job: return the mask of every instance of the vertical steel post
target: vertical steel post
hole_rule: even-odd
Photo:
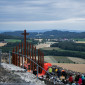
[[[28,57],[30,56],[28,55],[29,53],[28,47],[29,45],[27,42],[27,57]],[[27,64],[29,60],[28,58],[27,58]]]
[[[42,58],[43,61],[43,67],[44,65],[44,52],[42,57],[43,59]]]
[[[11,62],[10,59],[11,61],[10,54],[10,50],[9,52],[9,64],[11,64]]]
[[[25,60],[26,62],[26,30],[24,30],[24,50]]]
[[[34,61],[34,48],[32,44],[32,60]],[[34,63],[33,61],[32,64],[32,70],[34,70]]]
[[[31,42],[30,44],[30,60],[31,58]],[[31,69],[31,59],[30,61],[30,71]]]
[[[13,57],[14,48],[12,51],[12,64],[15,64],[13,63],[14,59],[14,55]]]
[[[38,50],[38,65],[39,63],[39,48]]]
[[[41,58],[42,58],[41,54],[41,50],[40,52],[40,65],[42,68],[42,63]],[[42,70],[40,67],[40,72],[41,74]]]
[[[14,65],[16,65],[16,59],[15,48],[14,49]]]
[[[15,66],[15,52],[14,54],[15,50],[13,47],[13,63]]]
[[[22,65],[24,69],[24,55],[23,58]]]
[[[23,65],[23,41],[22,43],[22,67]]]
[[[38,50],[38,66],[39,64],[39,48]],[[38,70],[39,72],[39,69]]]
[[[38,65],[40,65],[40,50],[38,48]],[[40,72],[40,66],[38,70],[39,70],[39,74]]]
[[[18,55],[17,53],[16,55],[16,66],[18,66]],[[16,54],[17,52],[18,51],[18,47],[16,45]]]
[[[35,48],[35,63],[36,63],[36,46]],[[35,64],[35,68],[36,68],[36,64]]]
[[[20,50],[21,46],[20,48],[20,42],[19,45],[19,67],[20,65],[20,58],[21,48]]]
[[[1,66],[1,56],[2,50],[0,48],[0,68]]]
[[[15,50],[15,65],[18,65],[16,64],[17,62],[17,55]],[[16,48],[15,47],[15,49],[16,49]]]
[[[37,80],[38,78],[38,64],[37,66]]]
[[[23,31],[25,32],[21,34],[24,35],[24,50],[25,60],[26,62],[26,35],[29,35],[29,33],[26,33],[26,30]]]

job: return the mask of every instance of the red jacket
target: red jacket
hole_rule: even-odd
[[[73,79],[71,75],[69,78],[69,82],[73,82]]]
[[[79,84],[80,85],[82,84],[82,79],[80,77],[78,82]]]

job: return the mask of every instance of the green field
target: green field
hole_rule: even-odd
[[[80,41],[85,41],[85,37],[84,39],[75,39],[73,40]]]
[[[75,63],[71,60],[67,58],[69,57],[61,56],[45,56],[45,62],[52,63]]]
[[[45,47],[40,49],[44,50],[63,50],[61,48],[55,47]]]
[[[33,41],[31,40],[25,40],[30,43]]]
[[[21,40],[15,39],[4,39],[4,41],[9,43],[9,42],[13,43],[17,42],[21,42]]]
[[[85,41],[76,41],[76,43],[85,43]]]
[[[75,51],[69,50],[65,50],[58,47],[44,47],[46,48],[41,48],[41,50],[53,50],[62,51],[66,52],[65,51],[73,52],[84,53],[85,53],[85,52]]]

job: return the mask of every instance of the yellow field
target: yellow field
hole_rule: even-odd
[[[51,43],[52,44],[56,42],[45,42],[47,43],[43,43],[36,45],[37,50],[38,49],[41,48],[50,47]]]
[[[39,40],[40,43],[43,39],[36,39],[34,40]]]
[[[85,43],[85,41],[76,41],[76,43]]]
[[[69,59],[76,63],[81,64],[85,64],[85,59],[73,57],[68,57],[68,59]]]
[[[0,43],[0,47],[1,47],[7,44],[8,43]]]
[[[50,44],[38,44],[40,45],[36,45],[36,49],[47,47],[50,47]]]
[[[78,72],[85,73],[85,64],[73,64],[61,63],[52,63],[52,65],[56,65],[65,69],[74,71]]]

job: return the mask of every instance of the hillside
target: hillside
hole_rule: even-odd
[[[51,30],[53,31],[40,32],[28,32],[30,33],[29,38],[56,38],[54,39],[59,38],[85,38],[85,32],[75,32],[63,31],[55,30]],[[24,32],[22,31],[15,31],[13,32],[5,32],[1,34],[5,35],[18,36],[23,36],[20,34]]]

